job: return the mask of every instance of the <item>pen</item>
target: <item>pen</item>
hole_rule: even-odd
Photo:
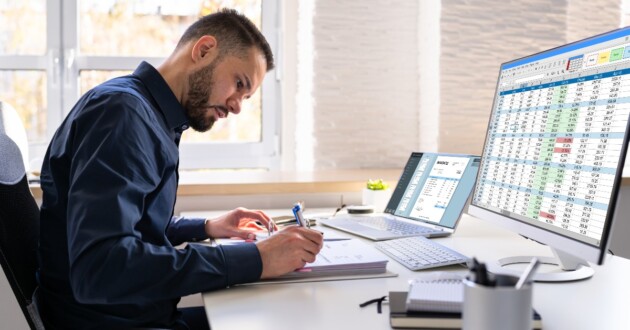
[[[518,290],[527,282],[532,278],[535,273],[536,269],[538,268],[539,262],[538,258],[534,257],[528,266],[520,277],[515,287]]]
[[[294,214],[296,220],[298,224],[299,225],[303,227],[309,227],[309,223],[304,218],[302,214],[302,208],[301,203],[297,202],[294,206],[292,210]]]
[[[268,237],[269,237],[274,234],[275,223],[274,223],[273,219],[270,219],[268,223],[268,228],[267,226],[268,232]]]
[[[484,263],[480,263],[475,257],[470,264],[470,270],[474,276],[473,282],[484,286],[494,286],[495,284],[493,280],[490,280],[486,266]]]
[[[488,276],[486,266],[484,263],[478,263],[476,274],[477,283],[486,286],[490,285],[489,284]]]

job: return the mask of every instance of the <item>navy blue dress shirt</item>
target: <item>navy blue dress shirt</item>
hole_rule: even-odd
[[[262,270],[261,256],[254,244],[213,247],[189,243],[183,250],[173,247],[183,242],[206,238],[203,219],[189,219],[173,217],[178,182],[179,142],[182,131],[188,128],[185,112],[166,82],[155,68],[143,62],[132,75],[116,78],[98,86],[82,96],[57,131],[50,144],[42,167],[41,184],[42,189],[39,290],[40,310],[47,328],[106,329],[146,326],[171,327],[181,325],[181,318],[175,307],[181,296],[222,288],[235,284],[259,280]]]

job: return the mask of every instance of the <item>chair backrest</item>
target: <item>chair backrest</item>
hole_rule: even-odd
[[[37,260],[37,254],[39,239],[39,209],[29,188],[20,151],[15,142],[4,133],[0,131],[0,263],[10,285],[31,328],[39,328],[33,318],[32,296],[37,286],[36,273],[38,265]]]

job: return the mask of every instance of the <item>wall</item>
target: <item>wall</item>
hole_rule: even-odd
[[[567,24],[566,31],[566,41],[570,42],[578,40],[597,34],[618,28],[624,24],[620,21],[624,18],[621,13],[621,0],[600,0],[596,1],[590,0],[570,0],[567,5],[567,11],[566,20]]]
[[[630,233],[630,202],[630,186],[620,186],[619,197],[617,203],[617,208],[613,224],[613,231],[609,248],[614,254],[625,258],[630,259],[630,240],[628,240],[628,233]]]
[[[313,110],[314,168],[373,168],[402,167],[410,152],[417,149],[419,139],[418,128],[418,51],[417,28],[418,6],[416,1],[395,0],[383,1],[347,1],[321,0],[316,2],[313,20],[313,29],[315,56],[313,65],[314,73],[312,96],[315,102]]]
[[[617,28],[620,24],[620,2],[608,0],[592,1],[581,0],[565,1],[547,1],[543,0],[525,1],[502,1],[484,0],[478,1],[451,0],[442,2],[441,37],[442,41],[441,74],[441,96],[439,150],[480,154],[490,112],[500,64],[504,62]]]
[[[441,96],[439,149],[444,151],[480,154],[482,147],[493,99],[500,63],[564,43],[566,24],[566,1],[509,1],[499,1],[483,0],[479,1],[449,0],[442,3],[441,25],[442,55],[440,60],[441,74]]]
[[[535,0],[531,1],[463,0],[438,1],[370,0],[358,2],[326,0],[319,0],[314,3],[311,16],[300,13],[299,20],[312,20],[312,66],[307,66],[309,72],[297,71],[296,80],[305,75],[312,76],[312,86],[307,86],[311,111],[303,112],[304,101],[285,95],[285,128],[306,127],[305,132],[283,131],[284,169],[293,169],[297,160],[290,155],[307,154],[312,169],[401,167],[410,152],[419,150],[472,153],[481,152],[500,64],[504,62],[619,27],[621,19],[620,0]],[[285,38],[297,40],[284,46],[290,60],[285,72],[289,73],[297,67],[300,58],[293,46],[305,43],[295,30],[285,30]],[[286,19],[294,26],[299,26],[297,8],[306,5],[285,0]],[[295,81],[285,81],[285,85],[293,87]]]

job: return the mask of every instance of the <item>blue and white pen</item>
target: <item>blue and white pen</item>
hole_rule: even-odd
[[[309,227],[309,223],[304,218],[302,212],[302,208],[301,203],[297,202],[294,206],[292,210],[298,225],[306,228]]]

